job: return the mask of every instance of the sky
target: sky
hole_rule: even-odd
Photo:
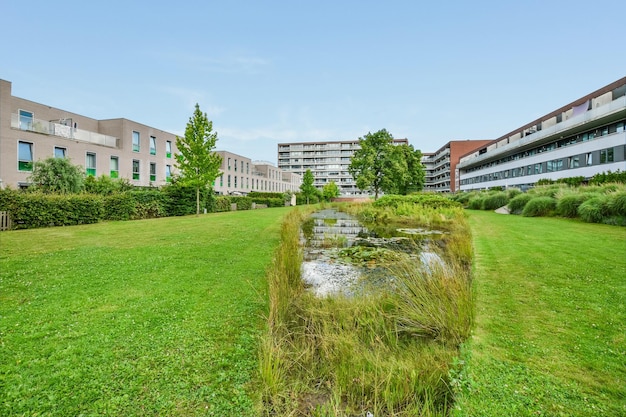
[[[439,1],[371,1],[367,0],[263,1],[132,1],[17,1],[0,0],[0,78],[12,82],[12,95],[96,119],[125,118],[182,136],[196,103],[208,117],[218,135],[216,150],[225,150],[256,160],[277,162],[277,143],[356,139],[385,128],[396,138],[406,138],[415,149],[432,153],[452,140],[497,138],[626,75],[626,0],[615,0]]]

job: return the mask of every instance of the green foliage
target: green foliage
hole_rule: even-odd
[[[618,169],[616,172],[609,171],[596,174],[590,179],[589,183],[597,185],[608,183],[617,183],[626,184],[626,171],[622,171]]]
[[[88,176],[85,179],[85,191],[89,193],[104,195],[110,195],[114,193],[121,193],[132,190],[135,187],[126,179],[114,179],[105,175],[101,175],[100,177]]]
[[[220,174],[221,156],[212,151],[216,147],[217,138],[217,133],[213,131],[212,122],[208,120],[207,114],[201,112],[198,104],[196,104],[193,116],[190,118],[185,130],[184,138],[176,137],[176,144],[178,151],[175,156],[178,168],[181,176],[180,181],[184,184],[192,186],[196,191],[196,214],[200,214],[200,196],[201,190],[205,190],[210,188],[210,186]]]
[[[381,197],[373,203],[373,207],[392,207],[396,208],[400,205],[405,203],[425,206],[433,208],[444,208],[461,207],[461,204],[450,199],[443,195],[424,193],[422,194],[414,194],[406,196],[392,195],[385,195]]]
[[[317,190],[314,185],[314,177],[310,169],[308,169],[304,172],[302,183],[300,186],[301,193],[306,201],[306,204],[315,203],[310,200],[317,195]]]
[[[254,199],[278,199],[276,198],[283,199],[283,200],[287,198],[286,193],[270,192],[263,192],[253,191],[249,193],[248,192],[247,196]]]
[[[421,150],[414,150],[412,145],[401,144],[392,146],[388,161],[389,170],[384,174],[390,176],[390,182],[388,187],[382,190],[387,193],[406,195],[412,193],[422,191],[425,180],[425,170],[421,161],[422,155]]]
[[[591,223],[600,223],[610,214],[609,199],[606,195],[598,195],[588,199],[579,205],[578,210],[578,215],[583,221]]]
[[[167,215],[166,203],[164,194],[158,190],[144,190],[140,191],[131,191],[130,194],[135,202],[136,208],[133,220],[134,219],[144,219],[162,217]]]
[[[613,214],[620,216],[626,216],[626,190],[618,191],[609,195],[609,200],[608,204],[610,209]]]
[[[161,192],[165,195],[163,201],[165,212],[167,216],[181,216],[197,213],[196,198],[196,190],[194,186],[186,184],[175,178],[171,183],[161,188]],[[211,193],[209,189],[201,189],[199,197],[201,210],[206,207],[208,211],[212,211],[207,203],[212,202]]]
[[[507,196],[510,200],[511,199],[523,193],[522,192],[520,189],[516,188],[509,188],[506,190]]]
[[[393,159],[391,156],[393,152],[393,138],[391,134],[384,129],[374,133],[369,133],[359,139],[360,148],[353,154],[349,168],[349,172],[355,180],[358,188],[362,190],[372,190],[377,200],[380,193],[393,187],[393,176],[392,171]]]
[[[282,207],[286,204],[283,198],[279,198],[257,197],[252,197],[251,199],[253,203],[259,204],[263,204],[267,206],[268,207]]]
[[[507,205],[509,198],[506,192],[502,191],[501,192],[491,193],[484,197],[482,204],[482,210],[495,210],[499,208]]]
[[[522,215],[526,217],[531,217],[548,216],[552,215],[556,208],[556,199],[546,196],[537,196],[539,197],[534,197],[529,201],[527,202],[522,211]]]
[[[214,211],[217,212],[223,212],[230,211],[231,209],[231,197],[229,196],[218,196],[216,199],[215,203],[215,207]]]
[[[253,200],[249,197],[245,196],[231,196],[230,199],[231,204],[236,202],[237,206],[237,210],[249,210],[251,209]]]
[[[103,220],[129,220],[137,217],[136,204],[130,192],[125,192],[123,193],[116,193],[104,196],[103,198]]]
[[[556,212],[559,216],[573,218],[578,217],[578,208],[584,201],[588,199],[592,195],[588,194],[578,193],[574,192],[565,194],[559,197],[557,201]]]
[[[525,206],[533,197],[529,194],[520,194],[510,200],[508,204],[509,211],[514,214],[521,214]]]
[[[484,196],[482,195],[476,195],[472,197],[471,197],[469,201],[468,202],[468,206],[466,206],[470,209],[476,210],[480,210],[483,208],[483,204]]]
[[[42,161],[38,161],[34,163],[32,174],[30,175],[29,180],[33,183],[33,187],[45,193],[59,193],[63,194],[78,193],[83,190],[84,171],[80,166],[74,165],[67,158],[57,158],[51,157]]]
[[[16,195],[4,199],[3,204],[7,204],[6,208],[0,207],[0,209],[7,209],[10,213],[14,229],[38,228],[53,226],[63,226],[94,223],[98,222],[102,217],[103,211],[103,203],[101,197],[87,194],[46,194],[39,192],[23,193],[11,190],[8,192]]]
[[[339,197],[340,193],[339,188],[335,182],[331,181],[323,186],[322,193],[323,197],[325,201],[329,201],[333,198]]]

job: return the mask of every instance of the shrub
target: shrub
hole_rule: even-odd
[[[136,208],[135,201],[129,192],[123,193],[112,194],[103,198],[103,220],[129,220],[135,217]]]
[[[612,213],[619,216],[626,216],[626,191],[620,191],[609,195],[608,205]]]
[[[589,194],[577,193],[571,193],[564,195],[557,200],[556,213],[560,216],[574,218],[578,216],[578,207],[586,200],[591,197]]]
[[[102,218],[103,210],[102,199],[98,196],[86,194],[65,195],[55,194],[45,194],[38,192],[22,193],[18,196],[17,204],[10,208],[13,224],[16,229],[85,224],[98,222]]]
[[[581,204],[578,208],[578,214],[583,221],[591,223],[599,223],[603,222],[604,218],[608,216],[610,210],[608,206],[608,196],[599,195],[590,198]]]
[[[510,200],[511,199],[523,193],[522,192],[520,189],[516,188],[510,188],[505,192],[507,192],[507,196]]]
[[[250,210],[252,205],[252,200],[250,197],[244,196],[232,196],[234,197],[230,197],[230,203],[236,203],[237,205],[237,209],[240,210]]]
[[[384,195],[374,202],[373,205],[380,208],[385,207],[391,207],[395,208],[402,204],[408,203],[416,205],[420,205],[435,208],[439,208],[460,207],[460,204],[443,195],[426,193],[422,194],[414,194],[405,196],[397,195]]]
[[[485,210],[495,210],[499,208],[507,205],[509,199],[506,192],[498,192],[496,193],[491,193],[484,197],[482,204],[482,208]]]
[[[215,201],[215,212],[221,212],[230,211],[231,207],[231,205],[230,207],[231,201],[229,196],[218,196]]]
[[[483,206],[483,199],[484,198],[479,195],[476,196],[471,198],[468,203],[468,204],[467,208],[477,210],[481,210]]]
[[[546,196],[533,197],[529,202],[527,202],[522,211],[522,215],[526,217],[530,217],[547,216],[551,215],[556,208],[556,199]]]

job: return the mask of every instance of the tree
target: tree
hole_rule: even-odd
[[[406,195],[412,192],[422,191],[425,180],[425,172],[424,167],[421,161],[422,155],[421,150],[414,150],[413,145],[402,144],[393,147],[390,156],[391,160],[389,165],[391,169],[389,173],[391,177],[391,189],[384,191],[388,192]]]
[[[389,158],[393,151],[393,138],[391,134],[384,129],[374,133],[369,133],[359,139],[360,148],[353,155],[348,170],[355,180],[358,188],[362,190],[373,190],[376,200],[381,192],[392,188],[393,184],[391,175],[392,169],[392,158]]]
[[[339,188],[334,181],[332,181],[326,184],[325,184],[322,190],[322,192],[324,200],[329,201],[333,198],[338,197],[340,194]]]
[[[303,176],[303,180],[301,186],[300,184],[300,189],[302,193],[306,199],[307,204],[309,204],[310,197],[316,196],[317,191],[316,187],[313,185],[314,181],[314,177],[310,169],[307,169]]]
[[[82,167],[74,165],[67,158],[57,158],[51,157],[41,161],[35,162],[32,173],[29,178],[35,187],[47,193],[78,193],[82,191],[84,184],[84,178],[85,174]]]
[[[212,132],[212,122],[208,120],[206,113],[202,113],[198,104],[196,104],[194,112],[186,127],[184,137],[176,137],[176,144],[178,152],[175,156],[178,169],[180,173],[180,180],[183,185],[188,185],[194,187],[196,192],[196,214],[200,214],[200,191],[210,188],[210,184],[217,178],[222,160],[221,156],[213,151],[217,141],[217,132]]]

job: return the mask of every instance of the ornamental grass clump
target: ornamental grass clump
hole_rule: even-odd
[[[521,214],[526,204],[532,199],[532,195],[526,194],[521,194],[516,196],[509,201],[508,206],[510,213],[515,214]]]
[[[482,208],[485,210],[495,210],[499,208],[507,205],[509,198],[506,192],[497,192],[495,193],[491,193],[484,197],[482,204]]]
[[[556,210],[557,215],[564,217],[573,218],[578,217],[578,207],[585,201],[590,198],[591,198],[591,194],[573,193],[568,193],[559,197],[557,201]]]
[[[526,217],[537,217],[548,216],[552,215],[556,208],[556,199],[546,196],[539,196],[531,199],[524,207],[522,211],[522,215]]]
[[[578,216],[584,221],[590,223],[602,223],[604,219],[610,215],[609,201],[609,197],[605,195],[598,195],[588,199],[578,207]]]

